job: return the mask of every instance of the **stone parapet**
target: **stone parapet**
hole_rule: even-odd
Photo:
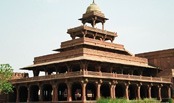
[[[28,73],[13,73],[12,78],[12,80],[17,79],[28,78],[29,77]]]
[[[89,77],[104,79],[118,80],[135,81],[145,82],[156,83],[167,83],[171,84],[171,79],[169,78],[152,77],[141,76],[129,75],[124,74],[108,73],[99,72],[87,71],[79,71],[77,72],[72,72],[57,74],[45,76],[34,77],[28,78],[19,79],[15,80],[11,80],[12,85],[13,84],[24,83],[36,82],[43,81],[47,81],[61,79],[76,78],[83,77],[87,77],[91,78]]]
[[[76,33],[80,32],[78,31],[86,30],[92,32],[94,32],[98,34],[101,34],[110,36],[117,37],[117,34],[114,32],[109,31],[96,28],[91,27],[84,25],[83,26],[79,26],[74,28],[68,29],[67,33],[71,34]]]
[[[162,50],[158,51],[148,52],[144,53],[136,54],[136,56],[143,57],[148,59],[148,64],[154,66],[158,67],[159,68],[163,70],[157,75],[161,76],[166,77],[164,76],[170,77],[174,76],[172,74],[172,70],[174,67],[174,49],[165,49],[167,50]]]

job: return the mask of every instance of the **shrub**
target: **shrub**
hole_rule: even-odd
[[[102,98],[98,100],[97,99],[97,103],[159,103],[161,102],[156,99],[152,98],[153,99],[146,98],[142,100],[128,100],[124,98],[118,98],[114,99],[108,98]],[[173,103],[172,101],[171,103]],[[170,103],[170,102],[169,101],[169,103]]]

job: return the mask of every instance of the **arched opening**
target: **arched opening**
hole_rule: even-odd
[[[67,99],[67,85],[64,83],[60,83],[58,87],[58,100],[61,101],[66,101]]]
[[[66,73],[68,70],[67,66],[62,66],[58,67],[61,68],[57,70],[58,75],[60,73]]]
[[[114,69],[113,68],[113,73],[122,74],[123,74],[123,70],[118,68]]]
[[[30,88],[30,101],[36,102],[34,101],[39,101],[39,96],[38,91],[39,93],[39,87],[36,85],[32,85]]]
[[[96,98],[96,85],[93,83],[88,83],[86,87],[86,96],[87,100],[95,100]]]
[[[129,84],[129,99],[132,100],[137,98],[137,86],[135,84],[131,84],[130,86]]]
[[[8,98],[9,98],[8,101],[11,102],[16,102],[16,95],[17,91],[16,93],[16,88],[13,88],[13,92],[9,93]]]
[[[96,65],[92,64],[88,64],[88,69],[87,67],[88,71],[95,71],[95,67],[94,66]]]
[[[101,72],[105,73],[109,73],[111,71],[110,68],[109,69],[107,65],[102,65],[101,68]]]
[[[43,89],[42,93],[43,91],[42,97],[43,95],[43,101],[52,101],[52,93],[53,95],[52,90],[52,86],[50,84],[46,84],[42,86],[44,87],[41,89]]]
[[[123,69],[123,74],[127,75],[130,74],[129,70],[125,69],[124,71]]]
[[[125,95],[125,86],[122,84],[117,84],[115,89],[116,97],[117,98],[123,98]]]
[[[147,98],[148,98],[148,86],[146,85],[142,85],[140,88],[140,95],[142,99]]]
[[[166,99],[169,98],[168,95],[168,87],[167,86],[163,86],[161,89],[161,95],[162,99]]]
[[[72,100],[81,100],[82,95],[82,91],[81,84],[79,83],[73,83],[72,88]]]
[[[155,73],[153,73],[147,69],[144,69],[142,75],[145,76],[153,76],[151,75]]]
[[[27,87],[23,86],[22,85],[19,89],[19,102],[27,102],[28,92]]]
[[[140,75],[138,70],[134,70],[133,73],[133,75]]]
[[[103,83],[101,86],[100,91],[101,93],[101,97],[108,98],[106,97],[110,97],[110,87],[108,83]]]
[[[77,65],[73,65],[72,70],[73,72],[78,71],[80,71],[81,67],[80,69],[80,65],[76,64]]]
[[[158,99],[158,87],[156,86],[152,86],[151,89],[151,97],[154,98]]]

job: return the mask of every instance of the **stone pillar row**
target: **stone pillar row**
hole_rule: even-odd
[[[53,102],[58,101],[58,88],[57,84],[52,84],[53,94],[52,96],[52,100]],[[82,81],[81,83],[82,89],[82,101],[85,102],[86,100],[86,88],[87,82]],[[114,84],[110,83],[109,82],[110,88],[110,97],[112,98],[116,98],[116,97],[115,89],[117,85],[115,82]],[[72,101],[72,97],[71,93],[72,89],[72,83],[67,83],[67,101]],[[96,99],[99,99],[101,97],[101,93],[100,90],[102,82],[100,81],[101,82],[96,82]],[[125,98],[129,100],[129,85],[131,84],[127,83],[126,83],[124,84],[125,88]],[[141,96],[140,91],[141,85],[138,84],[137,87],[137,99],[141,99]],[[16,103],[19,103],[19,88],[21,87],[17,86],[16,87]],[[163,99],[161,97],[161,86],[158,86],[158,96],[159,100]],[[27,89],[28,91],[27,103],[31,102],[30,101],[30,87],[29,85]],[[151,85],[148,85],[148,98],[151,98]],[[168,90],[168,97],[171,98],[171,89],[169,85]],[[39,85],[39,88],[40,94],[43,94],[42,85]],[[43,101],[43,99],[42,95],[39,95],[39,101]]]

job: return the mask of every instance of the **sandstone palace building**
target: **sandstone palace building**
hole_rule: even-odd
[[[36,57],[34,59],[34,64],[30,66],[22,68],[24,70],[29,70],[33,71],[33,77],[27,77],[20,79],[15,79],[11,81],[14,86],[14,93],[9,94],[8,98],[10,102],[16,103],[23,102],[32,103],[32,102],[36,103],[40,102],[41,103],[95,103],[97,99],[102,97],[119,98],[125,98],[129,100],[135,99],[152,98],[156,98],[161,101],[164,98],[171,98],[171,80],[172,79],[158,76],[158,74],[161,70],[160,68],[153,66],[149,65],[148,59],[140,57],[135,56],[131,54],[125,50],[124,45],[113,43],[114,39],[118,36],[116,32],[108,31],[104,29],[104,23],[108,20],[97,5],[93,2],[79,20],[82,22],[82,25],[80,26],[68,29],[67,32],[72,39],[61,43],[61,47],[54,50],[57,53]],[[45,72],[45,76],[39,76],[40,72]],[[96,24],[101,25],[101,28],[96,28]]]

